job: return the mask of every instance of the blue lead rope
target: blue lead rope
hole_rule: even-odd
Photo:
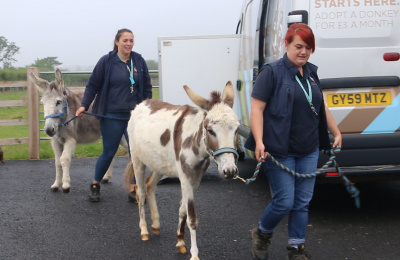
[[[129,118],[118,118],[106,116],[95,114],[87,112],[82,112],[85,114],[94,116],[99,117],[107,118],[111,119],[120,120],[129,121]],[[78,117],[78,116],[74,115],[76,116],[74,116],[69,120],[63,123],[63,126],[67,126],[71,121]]]
[[[354,185],[341,171],[335,159],[337,154],[340,152],[340,148],[338,146],[331,149],[330,152],[331,155],[328,161],[321,168],[316,170],[314,173],[308,174],[304,174],[298,173],[288,168],[280,163],[270,154],[266,153],[267,158],[268,158],[279,167],[289,173],[296,177],[304,178],[308,178],[315,177],[320,174],[324,172],[328,167],[332,166],[336,168],[336,170],[344,183],[348,192],[355,201],[356,208],[360,208],[360,204],[359,191]],[[252,177],[244,181],[248,184],[256,180],[262,163],[266,160],[260,157],[257,164],[255,171]]]
[[[45,115],[45,119],[52,118],[62,117],[66,116],[68,111],[69,111],[69,108],[67,99],[65,99],[65,105],[61,113],[53,114],[46,116]],[[130,118],[118,118],[106,116],[95,114],[90,113],[85,111],[84,114],[100,117],[112,119],[119,120],[129,121]],[[71,121],[78,117],[78,116],[74,115],[71,119],[61,124],[64,126],[67,126]]]

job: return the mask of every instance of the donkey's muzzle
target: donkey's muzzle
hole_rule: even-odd
[[[236,166],[225,170],[223,170],[223,177],[226,179],[232,179],[238,176],[238,172],[239,172],[237,167]]]
[[[55,135],[56,131],[54,127],[48,127],[50,128],[46,128],[45,131],[48,136],[53,137]]]

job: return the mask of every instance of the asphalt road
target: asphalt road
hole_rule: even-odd
[[[180,193],[179,181],[170,180],[163,184],[158,185],[157,196],[161,219],[161,235],[150,234],[150,240],[145,242],[141,241],[138,225],[138,210],[136,204],[128,203],[127,192],[122,186],[123,178],[122,174],[127,161],[127,157],[118,157],[114,169],[114,176],[110,183],[102,186],[102,201],[98,203],[90,203],[87,198],[96,158],[73,159],[71,170],[72,185],[70,194],[49,192],[54,179],[55,172],[53,160],[30,161],[26,160],[6,161],[0,165],[0,259],[142,259],[185,260],[190,259],[190,254],[182,255],[175,249]],[[400,259],[400,182],[357,184],[361,192],[361,208],[357,209],[343,186],[339,184],[321,184],[316,186],[314,197],[310,207],[310,216],[307,237],[307,248],[315,259],[389,260]],[[199,257],[203,260],[215,260],[224,259],[235,260],[252,259],[249,250],[251,245],[250,230],[257,225],[259,218],[270,199],[268,184],[264,176],[259,176],[256,182],[247,185],[238,180],[224,181],[218,178],[216,166],[212,163],[195,195],[195,206],[199,220],[199,228],[197,234]],[[286,223],[284,220],[275,230],[270,251],[270,259],[285,259],[287,238]],[[255,161],[248,159],[239,163],[240,175],[245,178],[251,177],[255,167]],[[186,244],[190,247],[190,238],[186,229]]]

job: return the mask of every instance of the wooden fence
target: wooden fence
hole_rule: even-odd
[[[30,72],[32,72],[39,77],[39,69],[35,67],[31,67],[27,69],[27,81],[18,81],[10,83],[0,84],[0,89],[2,88],[4,93],[5,88],[14,88],[27,87],[28,93],[27,100],[18,100],[0,101],[0,107],[28,106],[28,119],[0,120],[0,126],[21,125],[28,125],[28,137],[24,138],[16,138],[0,139],[0,152],[2,145],[9,145],[28,144],[28,153],[29,159],[34,160],[40,159],[40,132],[39,125],[40,121],[39,114],[40,114],[39,107],[39,93],[29,76]],[[156,75],[156,77],[151,77],[153,88],[158,88],[158,70],[149,70],[150,75]],[[50,74],[45,72],[41,72],[45,74]]]
[[[0,107],[28,106],[28,119],[20,119],[4,120],[0,120],[0,126],[21,125],[28,125],[28,137],[24,138],[16,138],[0,139],[0,146],[5,145],[28,144],[28,149],[29,159],[34,160],[40,159],[40,147],[39,112],[39,93],[33,83],[28,76],[31,71],[36,75],[39,75],[39,71],[37,67],[32,67],[27,69],[27,81],[21,81],[3,84],[0,84],[0,88],[3,88],[3,92],[5,88],[10,88],[27,87],[28,93],[28,97],[26,101],[22,100],[18,100],[0,101]]]

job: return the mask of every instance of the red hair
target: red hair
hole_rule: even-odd
[[[288,29],[285,37],[285,41],[289,44],[293,41],[295,35],[297,35],[309,46],[310,46],[312,53],[315,51],[315,40],[314,35],[311,28],[307,25],[303,23],[293,23]]]

